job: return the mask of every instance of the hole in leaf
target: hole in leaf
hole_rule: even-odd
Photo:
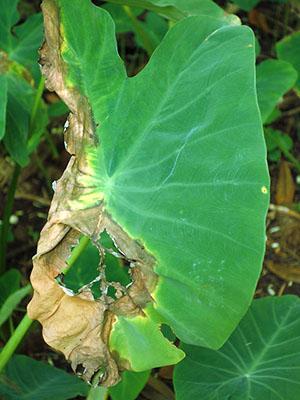
[[[79,293],[88,288],[92,291],[94,298],[99,299],[103,293],[115,301],[123,295],[127,287],[132,281],[129,270],[129,262],[117,249],[109,235],[104,231],[101,235],[99,242],[94,244],[90,241],[87,246],[78,257],[70,269],[65,273],[59,274],[55,279],[65,292],[71,296]],[[71,256],[76,250],[76,246],[72,249]]]

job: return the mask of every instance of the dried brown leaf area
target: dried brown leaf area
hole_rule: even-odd
[[[42,231],[38,245],[37,253],[33,260],[31,279],[34,290],[34,295],[28,307],[29,316],[42,324],[44,340],[52,347],[63,353],[70,362],[74,371],[81,365],[83,378],[89,381],[96,377],[104,385],[109,386],[115,384],[119,379],[119,366],[109,350],[108,344],[111,327],[116,315],[134,316],[143,313],[142,309],[151,299],[150,294],[156,283],[156,276],[153,271],[154,259],[136,242],[129,237],[110,217],[105,211],[103,199],[99,198],[97,206],[83,210],[72,209],[72,201],[89,194],[89,189],[83,186],[83,177],[90,174],[85,150],[87,146],[95,146],[92,114],[87,100],[75,89],[66,86],[64,77],[67,68],[61,58],[60,52],[62,37],[60,28],[58,11],[53,1],[47,1],[43,7],[46,40],[41,50],[42,73],[46,78],[46,85],[49,90],[55,91],[68,106],[71,111],[68,121],[69,126],[65,133],[66,148],[72,156],[63,175],[57,183],[55,193],[51,204],[47,222]],[[54,280],[67,266],[66,261],[70,255],[72,247],[77,245],[79,237],[83,234],[89,236],[92,242],[99,246],[99,238],[104,229],[111,236],[120,252],[125,256],[130,264],[132,283],[130,287],[120,289],[118,298],[114,300],[105,294],[106,279],[103,275],[101,284],[103,289],[101,299],[94,300],[91,290],[87,287],[77,295],[70,295]],[[100,254],[103,255],[103,249],[99,248]]]

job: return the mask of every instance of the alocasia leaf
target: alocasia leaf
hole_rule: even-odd
[[[194,399],[209,400],[216,399],[257,400],[273,399],[284,400],[297,400],[300,396],[300,367],[299,363],[300,349],[300,299],[295,296],[284,296],[282,297],[269,297],[255,300],[248,312],[225,345],[218,351],[183,344],[182,348],[186,351],[187,357],[175,368],[174,381],[177,400],[187,400]]]
[[[2,375],[2,382],[0,382],[0,393],[2,399],[11,400],[53,400],[51,399],[62,400],[73,399],[78,396],[85,396],[88,392],[89,388],[84,382],[60,369],[54,367],[44,362],[34,360],[28,356],[18,355],[11,359],[6,368],[6,374],[5,379]]]
[[[133,78],[128,78],[117,52],[112,18],[106,12],[87,1],[74,0],[71,8],[68,0],[45,0],[43,7],[46,39],[41,58],[48,88],[57,92],[70,108],[69,127],[66,132],[66,146],[72,156],[66,171],[58,182],[47,222],[42,232],[31,278],[35,293],[29,307],[30,316],[42,321],[44,338],[53,347],[63,352],[75,368],[82,363],[85,378],[90,381],[95,373],[104,385],[113,385],[119,378],[119,368],[139,370],[181,360],[183,354],[162,336],[159,329],[162,323],[170,325],[179,338],[189,343],[218,348],[223,344],[240,320],[250,303],[260,271],[264,251],[265,231],[264,223],[268,202],[268,178],[265,149],[256,95],[254,36],[249,28],[232,25],[222,18],[196,16],[184,18],[169,31],[143,71]],[[102,296],[96,302],[90,290],[71,297],[54,281],[65,267],[65,262],[81,233],[89,236],[102,255],[105,251],[99,241],[104,230],[108,233],[130,267],[132,283],[126,286],[121,285],[117,300],[107,295],[111,283],[105,278],[105,268],[100,268],[99,273]],[[78,15],[84,16],[78,24]]]

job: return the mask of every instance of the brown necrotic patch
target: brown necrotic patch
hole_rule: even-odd
[[[46,224],[41,233],[36,255],[33,260],[33,267],[31,278],[34,294],[28,308],[29,316],[40,321],[43,327],[43,335],[46,342],[56,350],[62,352],[70,362],[74,371],[79,370],[84,379],[95,384],[98,381],[109,387],[119,381],[119,367],[110,352],[108,344],[112,324],[116,315],[134,316],[143,313],[143,307],[152,300],[150,295],[156,284],[156,276],[153,271],[154,260],[139,243],[134,240],[106,213],[103,200],[100,195],[95,205],[89,208],[72,208],[74,200],[89,195],[91,188],[82,185],[84,175],[89,176],[90,169],[87,157],[87,148],[99,145],[94,138],[94,127],[91,109],[86,98],[73,87],[68,87],[65,83],[66,66],[62,60],[60,52],[63,38],[60,26],[59,11],[54,0],[46,0],[43,4],[46,40],[41,50],[42,71],[46,79],[47,88],[57,93],[70,109],[69,126],[65,132],[66,147],[71,156],[68,166],[57,184]],[[100,257],[97,274],[100,292],[99,297],[93,295],[92,286],[89,282],[74,293],[69,293],[58,278],[62,278],[72,251],[82,235],[87,236],[99,251]],[[119,256],[130,268],[130,281],[126,284],[114,279],[103,259],[112,252],[112,257]],[[114,247],[110,251],[101,243],[104,233],[113,241]]]

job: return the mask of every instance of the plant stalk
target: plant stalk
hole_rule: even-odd
[[[33,321],[29,318],[27,312],[15,330],[13,334],[3,348],[0,355],[0,374],[2,370],[3,370],[7,363],[10,359],[17,347],[29,329]]]

